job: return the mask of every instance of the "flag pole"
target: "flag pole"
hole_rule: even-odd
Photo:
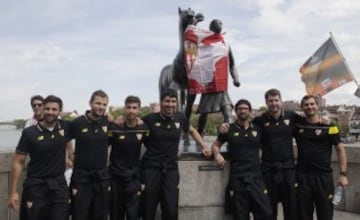
[[[334,44],[337,50],[342,58],[345,65],[345,66],[352,77],[357,86],[360,87],[359,83],[358,82],[354,76],[345,58],[342,53],[342,52],[338,46],[336,41],[335,40],[335,39],[332,32],[330,30],[329,34],[330,32],[330,37]]]

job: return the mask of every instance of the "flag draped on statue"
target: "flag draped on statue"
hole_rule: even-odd
[[[318,95],[322,96],[331,91],[349,82],[354,80],[353,76],[340,52],[339,48],[336,45],[335,41],[332,36],[300,67],[301,79],[305,84],[307,93],[313,95]]]
[[[223,38],[222,34],[218,34],[211,31],[200,29],[194,26],[189,26],[185,31],[184,43],[185,53],[185,65],[188,76],[188,86],[190,94],[203,93],[209,93],[226,91],[227,89],[229,66],[228,56],[229,48]]]

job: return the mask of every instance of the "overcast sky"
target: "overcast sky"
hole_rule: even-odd
[[[104,89],[110,96],[110,105],[123,105],[123,100],[127,95],[132,94],[140,96],[145,106],[158,100],[158,78],[162,67],[172,62],[178,50],[178,6],[185,8],[189,7],[204,14],[205,20],[197,26],[208,28],[209,23],[214,17],[222,20],[226,39],[232,48],[241,83],[241,88],[235,88],[229,83],[229,92],[233,101],[243,98],[249,99],[255,107],[264,105],[263,93],[274,86],[282,91],[284,100],[298,100],[305,94],[305,87],[300,79],[299,68],[321,45],[329,36],[329,32],[332,32],[355,77],[360,81],[360,1],[348,0],[237,0],[215,1],[145,0],[129,1],[109,0],[105,1],[79,0],[55,0],[9,1],[1,0],[0,13],[0,101],[3,106],[0,109],[0,121],[18,118],[29,118],[32,112],[29,103],[30,96],[34,94],[48,95],[53,94],[60,96],[65,103],[64,111],[76,110],[82,114],[88,107],[88,101],[91,93],[97,89]],[[328,104],[360,104],[360,99],[353,95],[357,87],[353,81],[325,95]]]

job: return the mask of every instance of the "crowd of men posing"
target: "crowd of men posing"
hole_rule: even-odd
[[[294,112],[281,110],[281,93],[275,89],[270,89],[265,94],[265,100],[269,110],[251,121],[251,105],[248,100],[240,99],[235,105],[236,122],[230,124],[224,123],[221,127],[219,135],[209,149],[200,135],[188,122],[183,113],[177,112],[177,93],[173,90],[165,90],[160,97],[161,112],[150,114],[139,120],[140,100],[137,96],[128,96],[125,100],[125,118],[115,122],[105,115],[109,99],[105,91],[97,90],[90,97],[90,111],[70,122],[58,119],[63,105],[61,98],[51,95],[45,98],[32,98],[31,102],[34,112],[35,124],[24,129],[17,147],[13,162],[9,206],[14,209],[20,209],[20,220],[66,220],[71,215],[73,220],[107,220],[134,219],[154,220],[158,203],[160,203],[162,220],[178,220],[179,174],[177,160],[179,156],[178,148],[181,134],[188,131],[207,158],[213,156],[218,166],[223,167],[225,163],[223,155],[220,151],[222,144],[228,143],[228,153],[230,160],[230,179],[225,191],[226,203],[226,211],[232,213],[234,219],[248,219],[251,212],[255,220],[266,219],[277,219],[277,206],[280,201],[283,207],[285,220],[304,220],[313,219],[314,206],[319,220],[331,220],[333,216],[333,208],[332,199],[334,187],[330,162],[332,147],[335,146],[339,161],[340,172],[337,184],[345,187],[348,183],[346,172],[346,156],[344,147],[340,141],[339,130],[335,125],[323,120],[317,114],[318,106],[315,96],[308,95],[303,97],[300,103],[305,116],[299,116]],[[21,201],[17,192],[17,186],[28,154],[30,158],[24,183]],[[66,164],[74,166],[69,188],[64,175]],[[293,150],[293,137],[296,137],[298,154],[296,163]],[[146,151],[140,161],[140,149],[144,143]],[[108,164],[108,146],[111,146],[110,160]],[[71,141],[76,140],[74,149]]]

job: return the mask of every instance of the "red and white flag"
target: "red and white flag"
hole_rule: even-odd
[[[229,51],[229,47],[225,42],[222,34],[215,33],[211,31],[200,29],[194,26],[189,26],[185,31],[184,43],[185,51],[185,65],[188,76],[188,86],[190,94],[219,92],[226,91],[227,89],[229,66],[228,55]]]

